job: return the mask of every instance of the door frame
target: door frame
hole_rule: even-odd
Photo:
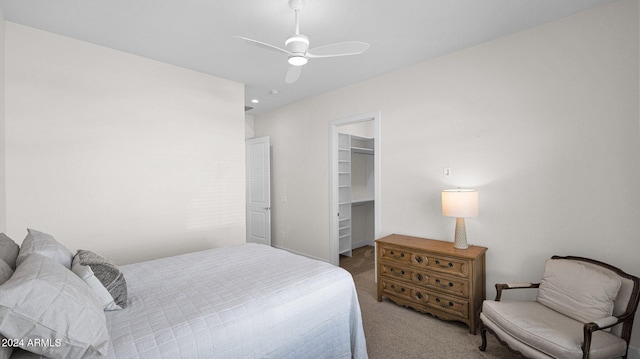
[[[330,263],[337,266],[339,265],[339,254],[338,213],[339,209],[338,188],[338,128],[341,126],[374,120],[374,206],[375,238],[380,238],[381,222],[381,196],[380,192],[381,184],[380,178],[381,168],[380,164],[381,154],[380,150],[381,130],[380,121],[381,115],[379,110],[375,112],[365,113],[345,118],[331,120],[329,124],[329,211]]]

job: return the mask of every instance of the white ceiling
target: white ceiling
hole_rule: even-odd
[[[282,47],[286,38],[294,33],[294,15],[286,0],[0,0],[0,5],[6,20],[97,44],[239,82],[245,84],[245,104],[254,107],[248,114],[264,113],[289,103],[468,47],[607,3],[613,0],[309,0],[300,15],[300,32],[310,38],[312,48],[335,42],[357,40],[371,43],[369,50],[362,55],[324,59],[312,59],[304,67],[300,79],[294,84],[285,84],[284,79],[288,67],[286,55],[251,46],[232,36],[244,36]],[[250,103],[253,98],[261,100],[258,104]],[[269,94],[272,89],[279,90],[277,95]]]

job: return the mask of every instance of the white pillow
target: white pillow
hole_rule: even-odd
[[[50,258],[35,253],[28,256],[17,268],[13,276],[0,287],[0,333],[8,338],[22,339],[18,346],[22,349],[54,359],[73,358],[94,358],[100,354],[106,354],[109,339],[104,312],[100,303],[89,287],[72,272]]]
[[[621,278],[614,277],[574,260],[550,259],[545,262],[545,270],[541,281],[536,300],[540,303],[554,310],[583,323],[591,322],[613,315],[614,303],[621,285]]]
[[[52,235],[28,228],[28,233],[23,242],[18,256],[16,262],[17,267],[32,253],[37,253],[50,258],[66,267],[68,269],[70,269],[73,255],[67,248],[55,240],[55,239]]]

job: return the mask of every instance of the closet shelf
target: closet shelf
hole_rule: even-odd
[[[373,225],[373,220],[366,219],[362,216],[373,214],[372,210],[374,202],[373,169],[374,139],[348,134],[338,133],[338,192],[339,211],[338,216],[339,226],[339,253],[350,257],[355,235],[358,244],[363,243],[363,238],[373,236],[375,228],[371,227],[371,234],[368,233],[369,224]],[[361,222],[354,226],[354,222],[358,217]],[[359,199],[353,199],[354,192]]]
[[[352,199],[351,202],[353,204],[358,204],[373,203],[374,201],[374,199],[373,198],[369,198],[367,199]]]

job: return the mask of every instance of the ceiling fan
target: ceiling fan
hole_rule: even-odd
[[[234,36],[252,45],[278,52],[288,54],[288,63],[291,65],[285,77],[285,82],[291,84],[297,81],[301,74],[302,66],[306,64],[310,58],[323,58],[344,56],[361,54],[369,48],[369,43],[358,41],[352,41],[342,42],[325,45],[309,50],[309,38],[299,33],[299,12],[305,7],[306,0],[289,0],[288,4],[295,14],[295,34],[287,38],[285,42],[285,49],[259,41],[239,36]]]

